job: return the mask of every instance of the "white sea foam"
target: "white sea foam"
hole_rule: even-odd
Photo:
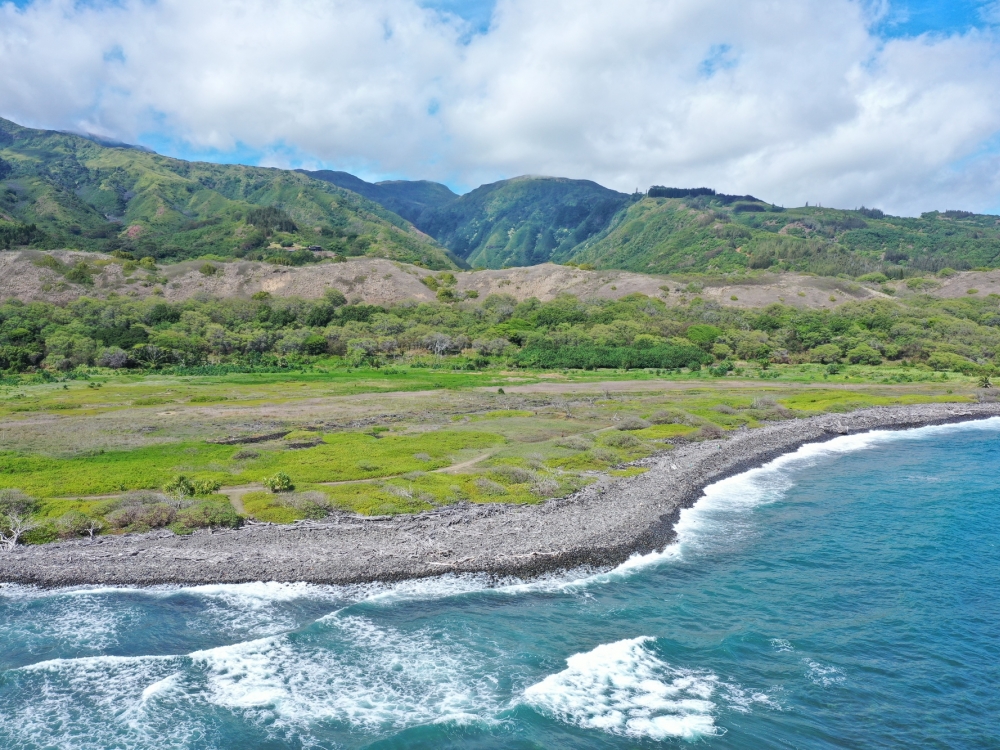
[[[204,667],[207,677],[207,699],[216,705],[242,711],[253,718],[281,724],[303,726],[315,721],[331,721],[368,729],[407,726],[458,717],[490,717],[499,705],[495,696],[496,678],[490,675],[481,655],[439,633],[424,631],[402,633],[360,616],[339,616],[322,622],[322,632],[279,637],[197,652],[190,655],[195,664]]]
[[[808,668],[806,675],[809,680],[815,684],[822,687],[828,687],[841,684],[846,681],[846,677],[840,669],[831,665],[827,665],[811,660],[806,660],[805,663]]]
[[[711,699],[719,686],[719,679],[714,674],[670,667],[649,651],[646,644],[652,639],[642,637],[599,646],[590,652],[575,655],[567,659],[567,669],[548,677],[524,690],[524,701],[538,710],[567,723],[586,728],[598,729],[621,736],[644,737],[661,740],[671,737],[689,739],[720,734],[723,730],[716,726],[713,715],[716,705]]]
[[[53,659],[10,671],[17,689],[6,693],[6,704],[0,715],[0,738],[17,739],[20,747],[71,747],[75,750],[96,750],[109,747],[135,748],[185,746],[197,730],[179,711],[167,711],[171,718],[166,721],[151,721],[147,708],[172,694],[184,695],[179,685],[187,659],[181,656],[96,656],[74,659]]]

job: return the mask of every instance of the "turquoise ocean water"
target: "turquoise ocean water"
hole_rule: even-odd
[[[81,588],[49,591],[0,586],[0,748],[649,748],[694,745],[712,748],[1000,748],[1000,418],[970,424],[851,436],[803,448],[764,467],[713,485],[699,503],[680,517],[678,543],[607,573],[566,573],[543,581],[494,585],[478,577],[450,577],[385,586],[333,587],[274,583],[145,589]]]

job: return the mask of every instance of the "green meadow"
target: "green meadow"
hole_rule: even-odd
[[[424,511],[454,503],[536,503],[568,494],[598,479],[635,475],[626,464],[686,441],[718,438],[727,431],[828,412],[840,413],[867,407],[983,398],[975,377],[886,367],[846,366],[836,373],[810,364],[746,367],[743,377],[707,377],[702,373],[603,370],[598,372],[430,371],[424,368],[315,368],[294,372],[205,376],[92,372],[86,380],[26,383],[0,387],[0,490],[17,490],[37,499],[37,526],[25,538],[39,543],[78,534],[84,519],[96,520],[102,533],[120,533],[167,526],[182,534],[204,525],[232,525],[247,521],[286,523],[344,512],[380,517]],[[267,484],[280,475],[288,484],[274,493]]]

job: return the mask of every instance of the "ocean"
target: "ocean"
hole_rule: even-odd
[[[997,748],[1000,736],[1000,418],[973,423],[847,436],[802,448],[765,466],[711,485],[697,504],[681,514],[676,544],[608,571],[576,570],[529,582],[456,575],[388,585],[336,586],[267,583],[186,587],[41,589],[0,585],[0,748],[380,748],[649,748],[697,745],[712,748]]]

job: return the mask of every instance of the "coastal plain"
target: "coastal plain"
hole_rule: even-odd
[[[78,409],[51,408],[68,391],[51,385],[24,386],[4,400],[0,426],[1,484],[42,496],[44,512],[54,519],[73,509],[89,512],[128,493],[159,488],[178,473],[211,478],[219,485],[213,501],[230,505],[246,520],[240,528],[213,528],[178,534],[164,528],[21,546],[0,557],[0,580],[38,585],[203,583],[263,580],[345,583],[394,580],[459,571],[528,578],[566,567],[608,567],[669,544],[679,511],[695,502],[706,484],[763,463],[802,444],[850,432],[911,427],[999,415],[1000,407],[969,378],[919,383],[867,383],[862,367],[825,381],[807,366],[778,368],[778,379],[768,381],[654,377],[644,373],[562,374],[416,372],[407,374],[357,371],[338,379],[320,373],[232,376],[236,382],[200,384],[193,378],[118,378],[97,387],[80,384]],[[268,493],[260,482],[279,469],[297,485],[289,493]]]

